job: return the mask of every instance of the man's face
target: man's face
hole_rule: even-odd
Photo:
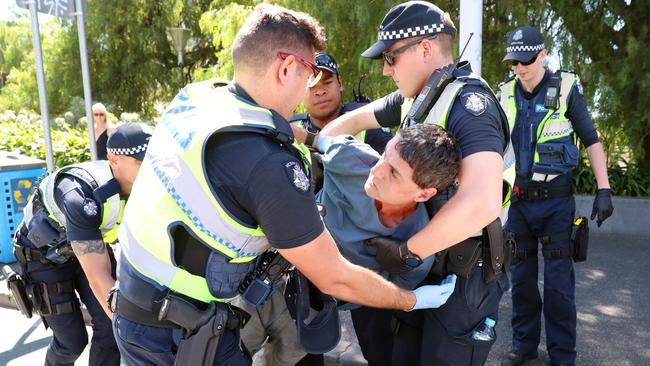
[[[516,75],[522,82],[526,82],[534,80],[542,73],[543,75],[544,71],[543,61],[546,54],[546,50],[544,49],[538,53],[535,60],[532,64],[528,65],[524,65],[520,62],[516,62],[516,65],[511,66],[513,71]]]
[[[309,114],[318,119],[323,120],[331,116],[336,117],[335,114],[339,112],[341,101],[341,86],[335,74],[324,70],[321,80],[313,87],[309,89],[309,93],[305,101],[305,105]]]
[[[394,56],[394,65],[389,65],[384,59],[383,75],[392,77],[402,96],[407,98],[414,97],[421,91],[432,72],[431,65],[426,63],[423,54],[421,43],[417,43],[400,53]],[[413,37],[398,41],[389,47],[386,52],[394,50],[408,43],[413,41]],[[434,58],[438,59],[440,55],[433,55]]]
[[[405,205],[421,201],[418,199],[423,191],[413,180],[413,170],[410,166],[401,156],[397,148],[397,144],[399,137],[394,137],[388,143],[384,153],[381,158],[372,169],[364,186],[367,195],[376,200],[394,205]]]

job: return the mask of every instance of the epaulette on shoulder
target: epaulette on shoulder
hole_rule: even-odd
[[[293,116],[289,119],[289,123],[293,123],[301,121],[304,121],[308,119],[308,114],[306,113],[301,113],[303,114],[298,114]]]
[[[506,79],[498,84],[497,83],[497,88],[499,88],[506,84],[515,79],[516,75],[512,74],[514,75],[511,75]]]
[[[571,70],[561,69],[558,71],[565,73],[578,74],[573,70]]]

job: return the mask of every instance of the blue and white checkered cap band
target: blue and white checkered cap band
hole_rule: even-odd
[[[539,51],[545,48],[544,43],[532,46],[526,45],[520,45],[508,47],[507,46],[506,51],[507,53],[514,52],[528,52]]]
[[[412,37],[429,34],[433,34],[442,32],[445,27],[445,24],[433,24],[431,25],[427,25],[411,27],[404,29],[389,31],[380,31],[378,34],[378,40],[391,40],[407,38]]]
[[[138,146],[126,148],[108,148],[107,146],[107,153],[109,153],[117,155],[134,155],[141,152],[146,151],[147,149],[148,144],[143,144]]]

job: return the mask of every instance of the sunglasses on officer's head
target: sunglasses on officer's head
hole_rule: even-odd
[[[534,55],[533,58],[528,61],[524,62],[516,60],[511,60],[511,63],[513,67],[518,65],[519,64],[523,65],[524,66],[528,66],[534,63],[536,60],[539,54],[540,53],[538,53]]]
[[[298,62],[307,68],[312,72],[308,79],[308,87],[310,88],[314,86],[318,83],[322,76],[322,71],[317,68],[315,64],[307,60],[306,60],[299,56],[294,54],[282,52],[278,52],[278,57],[284,60],[289,56],[294,56]]]
[[[391,51],[385,52],[382,53],[383,58],[389,66],[394,66],[394,59],[396,55],[405,51],[409,48],[422,42],[426,40],[432,40],[438,37],[436,33],[434,35],[427,37],[415,40],[404,45]]]

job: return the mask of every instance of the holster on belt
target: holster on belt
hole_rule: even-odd
[[[158,318],[162,321],[169,321],[176,324],[185,330],[176,355],[174,365],[202,365],[206,366],[213,365],[215,361],[221,336],[225,329],[234,329],[242,327],[249,318],[248,314],[228,304],[219,302],[211,302],[205,310],[199,310],[192,304],[179,297],[170,294],[164,299]]]
[[[581,262],[586,261],[587,257],[588,247],[589,234],[588,219],[585,217],[578,217],[574,222],[572,228],[571,237],[572,255],[574,262]]]
[[[4,266],[5,270],[7,273],[7,284],[13,298],[20,312],[28,318],[32,318],[33,308],[32,302],[29,299],[26,290],[26,281],[19,274],[15,272],[8,266]]]
[[[492,281],[496,278],[496,275],[502,273],[504,262],[504,243],[502,227],[500,218],[497,218],[482,230],[483,233],[482,238],[483,270],[482,272],[484,281],[488,283]]]
[[[483,233],[481,237],[468,238],[462,242],[451,247],[436,254],[437,258],[431,270],[432,274],[442,277],[452,273],[466,278],[470,277],[477,265],[481,264],[482,268],[483,278],[486,283],[493,281],[499,273],[506,272],[510,264],[511,258],[514,251],[514,241],[504,241],[501,223],[500,219],[498,218],[483,229]]]

